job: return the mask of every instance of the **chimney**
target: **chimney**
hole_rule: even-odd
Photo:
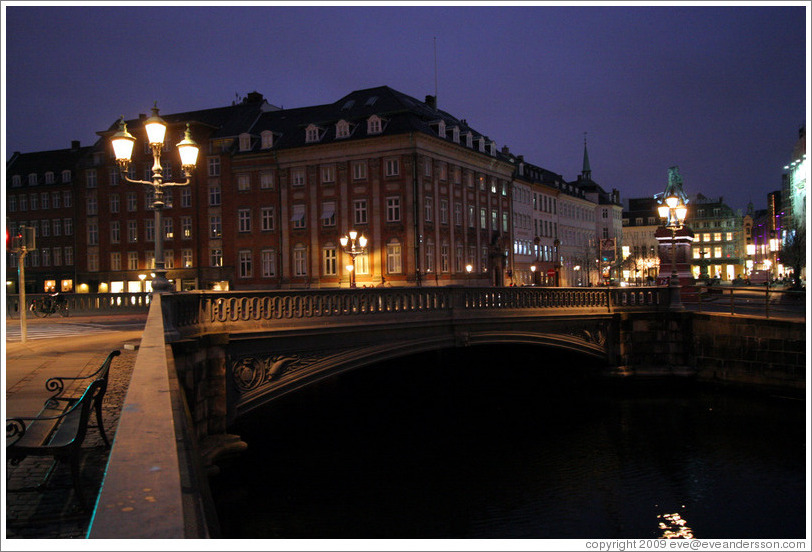
[[[510,153],[509,147],[506,145],[505,144],[502,148],[502,153],[505,155],[509,155]]]
[[[261,103],[264,99],[262,94],[255,91],[249,93],[243,101],[243,103]]]
[[[80,148],[80,141],[78,140],[72,140],[71,143],[71,150],[75,152],[79,150]]]
[[[437,109],[437,101],[436,96],[428,95],[427,95],[425,99],[425,103],[431,108],[433,109]]]
[[[143,122],[144,121],[146,120],[147,116],[147,115],[142,113],[140,114],[139,115],[139,121]]]

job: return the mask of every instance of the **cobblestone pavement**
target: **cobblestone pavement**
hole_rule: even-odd
[[[47,458],[27,457],[16,466],[6,463],[6,539],[35,538],[84,538],[92,515],[92,510],[82,510],[73,489],[69,466],[64,463],[59,463],[47,486],[43,491],[32,490],[18,491],[38,485],[45,476],[53,461]],[[109,377],[108,387],[103,403],[103,420],[108,438],[112,443],[138,351],[121,349],[121,355],[113,360]],[[95,503],[106,467],[109,451],[105,446],[97,429],[89,429],[83,446],[84,452],[81,464],[81,473],[87,499]],[[89,361],[83,373],[90,373],[101,365],[110,350],[102,350],[97,354],[88,356]]]

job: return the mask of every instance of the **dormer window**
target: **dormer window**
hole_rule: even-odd
[[[453,128],[452,126],[452,138],[455,143],[460,143],[460,130],[458,126],[454,126]]]
[[[350,124],[345,120],[340,120],[336,125],[336,138],[346,138],[350,136]]]
[[[273,134],[270,130],[266,130],[261,133],[261,149],[270,149],[273,145]]]
[[[314,124],[310,124],[306,129],[306,143],[312,143],[319,142],[321,138],[322,134],[322,129]]]
[[[37,174],[35,173],[30,173],[28,176],[28,184],[31,186],[36,186],[38,182]]]
[[[488,144],[488,150],[490,155],[492,156],[496,156],[496,143],[492,141],[491,140]]]
[[[470,131],[466,133],[466,147],[471,148],[473,148],[473,136],[471,132]]]
[[[63,183],[67,183],[71,182],[71,171],[69,170],[66,170],[62,171],[62,181]]]
[[[15,187],[20,187],[21,185],[21,179],[20,175],[13,175],[12,180],[12,186]]]
[[[367,121],[367,134],[380,134],[382,131],[382,125],[381,118],[376,115],[372,115]]]
[[[54,173],[49,171],[45,173],[45,184],[53,184],[54,182]]]
[[[249,133],[244,133],[239,135],[239,147],[240,151],[249,151],[251,148],[251,137]]]
[[[437,122],[432,124],[432,127],[436,125],[437,129],[437,133],[439,137],[444,138],[446,137],[446,125],[445,121],[441,120]]]
[[[478,143],[478,148],[480,152],[485,152],[485,139],[484,137],[480,137],[478,140],[479,144]]]

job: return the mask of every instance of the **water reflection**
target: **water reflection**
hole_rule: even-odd
[[[470,346],[468,356],[413,356],[399,364],[348,373],[330,382],[292,394],[232,429],[250,444],[246,454],[210,480],[224,537],[236,538],[693,538],[686,516],[701,538],[802,538],[805,530],[805,405],[672,385],[630,386],[600,381],[594,384],[560,377],[582,367],[577,359],[540,353],[537,347],[525,356],[517,347],[489,352]]]
[[[656,517],[665,521],[659,521],[658,528],[664,532],[660,538],[665,539],[691,539],[695,538],[692,529],[687,525],[687,521],[681,517],[680,513],[676,512],[659,515]]]

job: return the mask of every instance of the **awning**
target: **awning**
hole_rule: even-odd
[[[305,216],[305,205],[294,205],[293,208],[292,215],[290,221],[297,222],[303,220]]]

